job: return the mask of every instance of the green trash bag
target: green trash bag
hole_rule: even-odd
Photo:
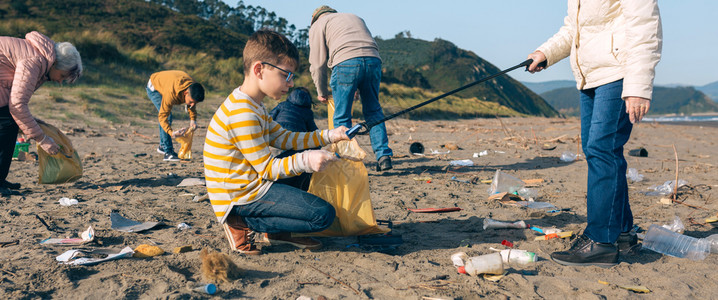
[[[60,184],[73,182],[82,177],[83,168],[78,154],[68,137],[55,127],[40,120],[36,120],[45,134],[52,138],[60,147],[60,151],[56,155],[51,155],[46,152],[38,145],[37,150],[39,161],[39,183],[44,184]]]

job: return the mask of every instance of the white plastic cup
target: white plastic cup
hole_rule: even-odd
[[[502,256],[499,252],[469,258],[469,260],[465,262],[464,269],[467,274],[474,276],[481,274],[494,274],[499,275],[504,273],[504,268]]]
[[[216,285],[209,283],[211,284],[203,284],[192,288],[193,291],[207,294],[212,295],[216,293]]]

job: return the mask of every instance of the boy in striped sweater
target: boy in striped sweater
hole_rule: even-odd
[[[245,81],[229,95],[216,112],[209,124],[204,147],[204,163],[208,194],[216,217],[222,225],[232,250],[249,255],[256,255],[261,253],[254,244],[252,232],[266,232],[264,238],[273,244],[288,244],[305,249],[319,249],[322,243],[314,239],[292,237],[291,232],[314,232],[323,230],[331,225],[335,217],[335,209],[322,199],[296,187],[282,183],[288,178],[319,171],[329,162],[338,159],[333,153],[323,150],[310,150],[282,158],[276,158],[271,155],[269,146],[287,150],[301,150],[322,146],[342,140],[348,140],[344,126],[331,130],[318,130],[311,132],[293,132],[285,130],[269,116],[262,102],[265,96],[278,100],[294,85],[293,78],[299,60],[297,48],[284,36],[274,31],[260,30],[252,34],[243,51]]]

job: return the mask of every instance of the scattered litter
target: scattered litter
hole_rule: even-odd
[[[134,251],[133,257],[140,258],[147,258],[161,255],[165,253],[162,249],[156,246],[144,244],[140,244]]]
[[[648,155],[648,153],[646,149],[642,147],[639,148],[630,150],[629,150],[628,154],[630,155],[628,156],[643,157],[647,157]]]
[[[542,228],[534,226],[531,226],[530,229],[542,234],[547,235],[552,234],[556,234],[562,232],[562,230],[554,227],[548,228]]]
[[[699,239],[674,232],[666,228],[653,224],[649,228],[643,240],[642,247],[662,254],[680,258],[686,258],[697,261],[705,259],[710,251],[711,247],[711,243],[705,239]]]
[[[457,145],[453,143],[448,143],[444,145],[441,145],[442,147],[448,150],[461,150],[461,148]]]
[[[417,213],[435,213],[448,212],[461,211],[462,209],[458,207],[450,207],[448,208],[432,208],[412,209],[408,209],[409,211]]]
[[[193,199],[192,201],[195,202],[201,202],[209,199],[209,198],[208,194],[207,194],[200,196],[201,195],[196,195]]]
[[[549,209],[551,210],[556,209],[556,206],[548,202],[530,201],[520,201],[516,202],[516,206],[521,206],[533,209]]]
[[[441,152],[436,150],[430,149],[431,150],[430,154],[435,155],[448,154],[452,151],[447,151]]]
[[[545,240],[549,240],[555,238],[567,238],[572,236],[574,232],[570,231],[566,231],[568,232],[561,232],[548,234],[541,236],[535,237],[534,240],[536,241]]]
[[[178,229],[181,230],[191,229],[192,227],[189,225],[183,222],[184,223],[179,223],[177,226]]]
[[[414,177],[413,180],[418,181],[430,181],[434,178],[426,176],[425,176],[421,177]]]
[[[203,284],[196,286],[192,288],[192,291],[203,293],[211,295],[215,294],[217,289],[215,284],[209,283],[211,284]],[[303,295],[299,298],[304,297]]]
[[[525,187],[534,187],[544,182],[544,179],[539,178],[537,179],[529,179],[523,180]]]
[[[133,255],[134,251],[129,247],[126,247],[119,252],[120,253],[115,253],[116,250],[110,249],[96,249],[91,251],[77,250],[71,250],[67,251],[60,255],[56,257],[56,260],[62,264],[75,265],[92,265],[107,261],[112,260],[130,257]],[[82,257],[75,259],[74,258],[84,254],[107,254],[106,258],[98,258]]]
[[[139,158],[137,157],[142,157],[147,156],[147,153],[137,153],[139,154],[134,154],[134,157]]]
[[[672,181],[667,181],[663,184],[659,186],[657,186],[649,187],[648,189],[653,191],[647,192],[644,195],[651,196],[668,195],[673,194],[674,189],[675,185],[675,180],[670,180]],[[686,180],[680,179],[678,181],[678,188],[682,187],[688,183]]]
[[[486,150],[476,153],[474,153],[473,157],[482,157],[488,155],[488,150]]]
[[[651,290],[644,286],[623,286],[609,283],[609,282],[598,280],[599,283],[606,285],[613,285],[617,287],[638,293],[649,293],[652,291]]]
[[[191,245],[187,245],[183,246],[174,248],[173,253],[181,253],[193,251],[193,249]]]
[[[564,151],[561,156],[560,159],[561,161],[566,162],[571,162],[575,161],[579,159],[579,155],[573,153],[569,151]]]
[[[546,143],[542,145],[541,149],[544,150],[550,151],[556,149],[557,145],[547,144]]]
[[[713,253],[718,253],[718,234],[713,234],[705,238],[710,244],[710,252]]]
[[[423,154],[425,149],[424,150],[424,146],[421,143],[417,142],[415,142],[411,144],[409,149],[411,154],[417,155],[418,154]]]
[[[39,243],[45,245],[79,245],[87,243],[93,241],[95,237],[95,233],[93,228],[90,225],[87,230],[79,234],[80,238],[49,238],[44,240]]]
[[[511,193],[515,193],[526,184],[523,181],[502,171],[498,169],[495,174],[494,178],[488,191],[489,195],[499,194],[504,192]]]
[[[63,206],[69,206],[74,205],[79,203],[77,199],[73,199],[65,197],[63,197],[59,200],[59,204]]]
[[[679,216],[674,216],[674,220],[672,224],[666,224],[662,225],[662,227],[674,232],[682,234],[684,232],[685,228],[685,227]]]
[[[522,187],[516,193],[525,199],[529,199],[530,201],[538,197],[538,191],[539,190]]]
[[[453,177],[449,180],[465,183],[471,183],[470,181],[457,179],[455,176],[451,176]]]
[[[455,160],[450,162],[449,165],[454,166],[472,166],[474,165],[473,161],[469,160],[470,159],[467,159],[463,160]]]
[[[627,173],[626,177],[633,182],[640,182],[643,180],[644,176],[644,175],[638,173],[637,169],[633,168],[629,168],[627,172]]]
[[[506,240],[502,240],[501,244],[507,247],[512,248],[514,247],[514,244],[513,243]]]
[[[197,178],[185,178],[177,185],[178,187],[189,186],[202,186],[206,185],[206,183],[205,179]]]
[[[518,229],[523,229],[528,228],[528,225],[522,220],[513,222],[509,222],[499,221],[487,218],[486,217],[483,221],[483,229],[485,230],[490,228],[493,229],[505,229],[509,228]]]
[[[110,215],[111,221],[111,229],[126,232],[139,232],[150,229],[158,225],[160,222],[147,222],[141,223],[124,217],[117,213],[112,212]]]
[[[563,209],[558,209],[548,210],[547,213],[556,213],[560,212],[569,211],[572,209],[568,208],[561,208]]]

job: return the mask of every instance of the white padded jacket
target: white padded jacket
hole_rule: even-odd
[[[662,47],[662,29],[657,0],[568,0],[568,12],[563,25],[557,33],[537,49],[546,55],[548,67],[570,55],[570,63],[579,90],[594,88],[624,78],[622,98],[632,96],[651,99],[655,74],[655,67],[660,60]]]

